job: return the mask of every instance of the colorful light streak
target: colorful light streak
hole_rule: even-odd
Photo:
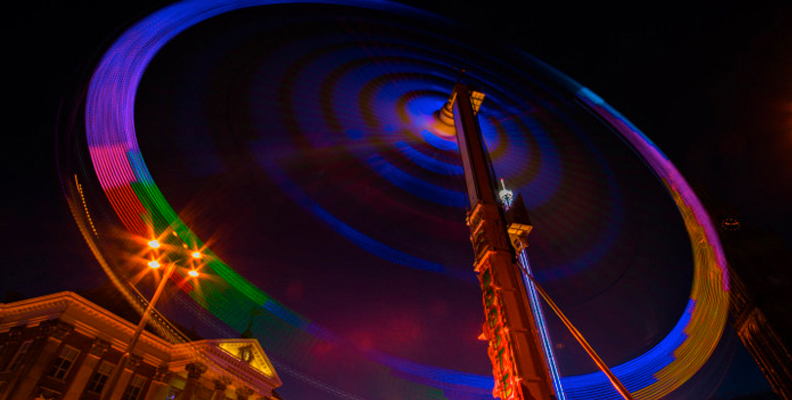
[[[518,255],[518,261],[522,267],[523,280],[529,296],[528,300],[532,309],[540,336],[544,353],[549,367],[551,376],[553,380],[553,386],[558,400],[565,400],[566,398],[560,374],[554,353],[553,345],[548,332],[542,308],[534,283],[527,277],[533,273],[525,250]]]
[[[99,181],[118,217],[129,231],[140,236],[148,236],[151,224],[157,233],[172,229],[184,243],[203,248],[203,243],[181,220],[155,185],[138,148],[134,122],[135,95],[144,71],[157,52],[175,36],[199,22],[226,12],[247,7],[281,3],[277,1],[194,1],[179,2],[154,13],[125,32],[106,53],[91,79],[86,106],[86,134],[92,162]],[[639,130],[592,93],[536,61],[536,70],[561,82],[593,113],[601,117],[629,142],[666,184],[684,219],[694,250],[695,271],[689,306],[673,330],[654,349],[635,359],[612,369],[639,399],[659,399],[681,385],[703,365],[717,343],[725,323],[728,289],[726,265],[719,242],[708,216],[689,186],[667,158]],[[235,329],[244,330],[249,309],[260,308],[266,310],[264,322],[278,328],[257,331],[261,340],[271,343],[276,353],[289,358],[291,365],[298,365],[311,356],[306,351],[322,341],[342,345],[332,335],[316,333],[325,331],[276,301],[240,276],[207,249],[203,253],[210,258],[206,268],[223,280],[204,284],[202,295],[191,293],[200,304]],[[362,352],[361,359],[382,365],[383,380],[396,379],[415,382],[415,393],[430,393],[429,387],[437,388],[436,398],[487,398],[480,389],[492,383],[487,378],[423,365],[370,352]],[[618,398],[602,373],[561,379],[569,399],[601,399]],[[396,258],[412,257],[372,240],[306,201],[319,218],[332,225],[352,240]],[[388,179],[411,193],[421,192],[428,187],[378,156],[369,155],[370,165]],[[559,167],[552,167],[552,153],[545,152],[542,163],[551,162],[538,179],[546,188],[535,200],[527,199],[529,207],[551,199]],[[390,3],[360,0],[326,2],[398,12],[419,12]],[[512,171],[524,164],[506,159],[503,166],[508,174],[524,175],[525,171]],[[448,193],[435,192],[430,201],[449,202]],[[541,143],[545,129],[531,127],[532,132]],[[426,268],[442,271],[443,266],[427,264]],[[403,259],[403,263],[420,264],[421,261]],[[396,126],[401,122],[396,120],[384,124]],[[312,126],[311,130],[320,131],[323,126]]]
[[[531,278],[533,274],[526,250],[524,249],[517,254],[517,261],[521,268],[520,272],[525,286],[528,297],[528,301],[532,311],[539,335],[543,352],[550,372],[550,375],[557,400],[566,400],[566,396],[562,386],[561,377],[553,348],[553,344],[550,337],[543,311],[535,285]],[[504,180],[502,178],[500,182],[502,189],[498,194],[505,210],[509,210],[512,206],[514,198],[514,193],[506,188]]]
[[[428,65],[426,58],[405,51],[406,43],[396,41],[397,49],[393,55],[371,54],[368,48],[350,47],[348,38],[327,35],[296,43],[288,55],[274,63],[260,66],[260,75],[265,81],[254,80],[252,87],[270,87],[274,79],[291,93],[299,93],[299,100],[279,102],[278,109],[284,120],[294,122],[288,130],[301,132],[316,150],[343,146],[381,177],[411,195],[432,203],[461,208],[465,203],[464,193],[457,187],[446,188],[448,175],[460,177],[461,173],[456,143],[423,128],[437,124],[431,110],[444,104],[448,93],[425,88],[437,86],[436,77],[416,73],[408,68],[454,70],[443,60]],[[514,118],[519,101],[497,91],[481,114],[483,134],[501,173],[514,182],[528,184],[526,203],[531,207],[539,207],[550,201],[558,191],[563,177],[561,159],[549,133],[552,122]],[[536,272],[539,279],[557,279],[583,270],[599,260],[615,243],[615,232],[621,223],[617,197],[610,207],[613,211],[600,242],[592,245],[576,259],[566,262],[562,268]],[[275,144],[263,139],[253,145],[261,150],[255,152],[263,167],[281,183],[291,180],[272,160],[284,158],[270,149]],[[434,262],[403,257],[393,258],[390,251],[376,251],[390,246],[379,243],[365,246],[368,251],[386,260],[410,267],[419,267]],[[397,135],[401,133],[416,152],[427,156],[422,161],[405,154]],[[342,234],[348,237],[365,238],[366,243],[374,244],[374,239],[346,225]],[[254,108],[263,109],[268,106],[264,99],[274,100],[257,92],[254,98]],[[322,104],[322,119],[303,105],[316,103]],[[263,129],[270,129],[283,121],[267,119],[258,123]],[[388,74],[376,73],[373,64],[389,62]],[[523,159],[526,151],[531,154],[536,173],[532,174]],[[353,143],[340,142],[330,132],[343,131],[342,139],[351,138]],[[350,93],[360,93],[354,101],[360,107],[348,107]],[[606,176],[610,194],[618,193],[611,178]],[[350,59],[342,58],[327,49],[334,49]],[[531,108],[545,106],[539,98]],[[491,82],[495,77],[485,78],[482,82]],[[608,170],[604,164],[597,167],[602,170]],[[396,151],[386,149],[391,143]],[[426,159],[436,160],[428,166]],[[300,82],[318,83],[312,86]],[[434,174],[444,180],[433,179]],[[279,98],[287,97],[280,91]],[[290,193],[294,185],[288,184]]]

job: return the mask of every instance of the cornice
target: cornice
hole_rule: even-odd
[[[0,330],[6,330],[13,326],[18,326],[21,321],[28,325],[34,326],[45,320],[56,319],[65,312],[72,300],[69,295],[73,292],[61,292],[57,293],[0,305]]]
[[[124,351],[128,343],[127,338],[131,336],[136,326],[102,307],[71,291],[66,291],[6,304],[0,304],[0,332],[5,331],[24,322],[26,326],[33,327],[46,320],[60,319],[75,326],[75,332],[91,337],[97,337],[108,341],[113,349],[120,351]],[[170,354],[172,344],[145,330],[141,336],[139,346],[143,345],[151,347],[163,355]],[[166,360],[150,356],[148,351],[144,360],[155,365]]]

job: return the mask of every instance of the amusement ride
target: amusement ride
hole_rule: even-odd
[[[153,13],[123,31],[99,59],[66,127],[60,164],[62,182],[75,220],[102,268],[122,294],[154,328],[174,342],[190,340],[167,319],[200,326],[218,336],[248,333],[258,339],[285,380],[329,399],[659,399],[671,395],[703,367],[718,343],[726,321],[729,288],[726,264],[715,229],[700,201],[674,165],[640,130],[590,90],[529,55],[509,47],[475,44],[470,32],[441,17],[397,3],[367,0],[301,2],[181,0]],[[424,319],[436,318],[438,360],[405,345],[383,344],[375,334],[354,331],[383,306],[405,300]],[[164,280],[177,284],[167,306],[179,312],[156,311],[148,298],[154,286],[145,272],[153,263],[170,265]],[[598,333],[587,343],[593,321],[601,321],[600,331],[630,332],[620,339],[625,347],[597,356]],[[424,327],[409,316],[389,328],[417,341]],[[662,285],[666,273],[686,278],[687,297]],[[232,222],[234,236],[246,238],[235,247],[213,234]],[[656,304],[675,303],[673,321],[651,315]],[[582,354],[595,358],[576,372],[569,360]],[[392,284],[404,297],[384,299],[377,291]],[[458,302],[471,313],[449,316],[448,302]],[[477,319],[479,332],[465,330]],[[563,356],[580,343],[576,356]]]

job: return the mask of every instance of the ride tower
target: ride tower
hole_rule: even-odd
[[[448,101],[439,112],[440,119],[449,122],[452,117],[462,159],[469,203],[467,221],[471,234],[470,238],[475,256],[474,269],[478,276],[483,295],[485,319],[482,336],[489,342],[488,354],[492,363],[495,382],[493,395],[504,400],[557,400],[556,393],[537,324],[536,315],[526,303],[528,296],[517,261],[517,255],[521,254],[527,244],[525,240],[532,227],[520,195],[510,201],[512,206],[507,208],[499,202],[491,163],[481,133],[476,114],[485,94],[470,90],[463,83],[457,83]]]

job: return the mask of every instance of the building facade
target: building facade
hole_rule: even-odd
[[[780,399],[792,400],[792,280],[789,273],[789,266],[792,261],[792,253],[779,235],[751,224],[744,224],[738,211],[733,206],[717,201],[699,190],[713,220],[717,224],[725,255],[729,264],[730,322],[738,336],[757,364]]]
[[[767,267],[785,266],[782,262],[767,260],[767,251],[769,239],[761,236],[747,237],[739,237],[739,232],[727,232],[724,242],[730,270],[730,321],[737,334],[768,380],[776,394],[783,400],[792,400],[792,356],[790,352],[790,288],[789,279],[786,273],[778,273]],[[786,265],[792,260],[788,254],[785,258]]]
[[[73,292],[61,292],[45,296],[0,305],[0,400],[56,399],[61,400],[100,400],[106,393],[108,380],[121,357],[136,326]],[[259,400],[280,398],[272,391],[282,383],[264,351],[256,339],[215,339],[173,344],[145,330],[121,374],[110,400]]]

